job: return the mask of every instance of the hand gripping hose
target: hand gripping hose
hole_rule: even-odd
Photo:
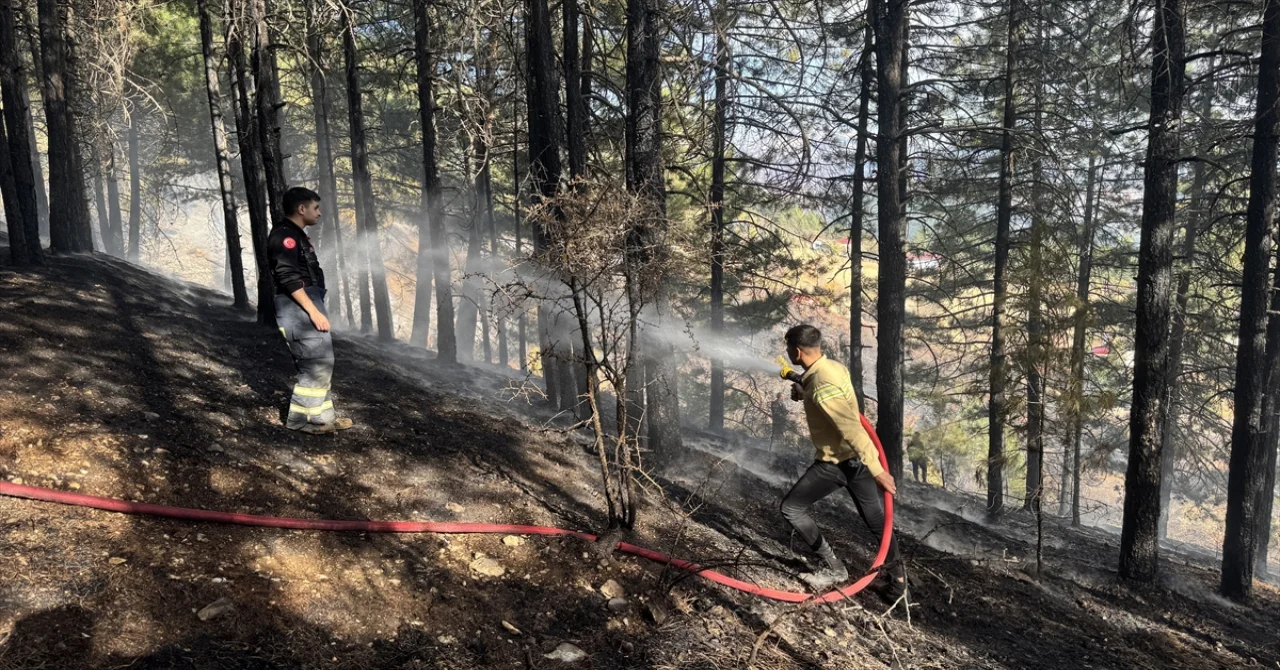
[[[197,521],[305,530],[412,533],[566,535],[593,542],[598,540],[598,536],[585,532],[539,526],[479,523],[337,520],[308,519],[232,513],[127,501],[9,483],[0,481],[0,495],[92,508],[114,512]],[[697,564],[625,542],[617,542],[616,550],[672,566],[734,589],[771,600],[796,603],[810,601],[818,603],[832,602],[853,596],[871,583],[886,559],[893,526],[892,496],[887,491],[884,495],[885,522],[877,555],[867,573],[853,584],[821,595],[770,589],[703,568]],[[880,440],[867,419],[862,417],[862,424],[877,448],[882,467],[889,468]]]

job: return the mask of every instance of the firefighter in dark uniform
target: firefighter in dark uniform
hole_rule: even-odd
[[[294,186],[283,194],[285,218],[274,225],[268,237],[268,257],[276,288],[275,303],[277,323],[295,363],[298,379],[292,391],[286,423],[287,428],[313,434],[331,433],[352,427],[351,419],[336,417],[330,390],[334,359],[330,327],[325,306],[325,283],[315,250],[304,230],[321,222],[320,196],[312,190]]]

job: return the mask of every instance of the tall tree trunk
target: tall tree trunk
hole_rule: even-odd
[[[90,151],[89,164],[91,171],[92,185],[94,193],[94,208],[104,252],[113,256],[117,255],[111,244],[111,236],[106,208],[102,174],[102,167],[96,143],[90,142]],[[12,179],[12,164],[5,171]],[[16,188],[11,193],[16,205]]]
[[[580,14],[577,0],[565,0],[563,8],[563,62],[565,75],[566,127],[567,150],[571,180],[580,180],[585,174],[586,150],[585,134],[586,122],[586,111],[584,95],[582,66],[579,56],[579,30]]]
[[[55,0],[37,0],[44,81],[44,102],[49,139],[50,187],[55,196],[51,198],[50,227],[51,248],[56,251],[73,252],[93,252],[92,231],[84,181],[84,167],[79,144],[78,124],[70,102],[78,96],[74,89],[78,83],[74,70],[75,62],[67,35],[66,17]]]
[[[479,193],[479,206],[482,210],[480,221],[489,235],[489,255],[491,267],[497,265],[497,243],[496,224],[494,218],[492,188],[492,154],[489,145],[492,129],[491,116],[487,114],[483,132],[484,146],[483,159],[480,165],[477,180],[477,189]],[[480,293],[484,307],[482,325],[482,339],[484,360],[488,364],[493,362],[490,327],[494,314],[493,302],[486,293],[482,283]],[[505,347],[505,337],[501,337],[501,327],[499,323],[499,347]],[[496,273],[496,268],[489,271]],[[506,358],[505,351],[502,358]]]
[[[481,252],[482,248],[481,216],[481,177],[477,169],[473,183],[476,200],[472,207],[471,225],[468,234],[468,240],[461,299],[458,306],[456,331],[458,360],[462,362],[472,362],[475,358],[475,348],[483,290],[478,281],[478,274],[482,268]],[[483,140],[477,136],[473,141],[473,150],[478,160],[484,160]]]
[[[347,81],[348,110],[350,119],[351,148],[359,243],[363,248],[372,280],[379,341],[394,341],[394,333],[391,308],[380,244],[371,174],[369,169],[360,84],[358,75],[359,65],[355,42],[355,27],[353,14],[348,10],[344,15],[343,40]]]
[[[1182,364],[1187,328],[1187,312],[1189,303],[1191,278],[1198,235],[1206,213],[1205,193],[1208,175],[1205,161],[1197,161],[1194,166],[1189,196],[1190,210],[1185,229],[1182,251],[1182,264],[1178,273],[1178,283],[1170,337],[1170,343],[1167,411],[1161,429],[1162,434],[1160,512],[1158,527],[1158,538],[1167,538],[1173,481],[1177,452],[1174,438],[1177,431],[1177,405],[1180,399]],[[1207,89],[1202,97],[1199,112],[1200,118],[1210,118],[1215,90],[1215,86],[1212,80],[1207,83]],[[1210,58],[1208,65],[1209,72],[1214,69],[1214,59]]]
[[[1068,397],[1071,448],[1069,454],[1065,454],[1061,482],[1059,515],[1065,515],[1068,498],[1068,483],[1070,483],[1070,507],[1073,526],[1080,526],[1080,485],[1081,447],[1083,427],[1083,385],[1087,327],[1091,314],[1089,287],[1090,286],[1094,244],[1095,186],[1098,182],[1095,156],[1090,156],[1086,179],[1086,193],[1082,235],[1078,247],[1079,261],[1076,292],[1077,305],[1075,310],[1071,357],[1071,368]]]
[[[248,33],[251,37],[251,65],[255,82],[255,94],[254,101],[262,160],[272,221],[284,219],[283,194],[286,188],[283,172],[283,157],[280,143],[281,137],[280,109],[282,105],[274,53],[271,48],[265,0],[249,0],[250,6]]]
[[[27,265],[29,261],[27,254],[26,231],[18,199],[13,163],[4,124],[0,124],[0,200],[3,204],[7,230],[9,237],[10,261],[15,266]]]
[[[850,341],[848,367],[860,411],[866,411],[863,363],[862,359],[863,261],[862,240],[865,221],[865,193],[871,90],[874,73],[874,56],[875,14],[880,0],[870,0],[868,24],[865,33],[865,43],[860,70],[859,110],[852,186],[850,235],[850,268],[851,273],[850,296]]]
[[[197,10],[199,14],[202,50],[207,94],[223,214],[224,231],[235,309],[245,309],[249,306],[243,268],[242,251],[238,226],[238,216],[231,176],[228,144],[224,122],[216,58],[214,52],[214,40],[213,17],[208,0],[197,0]]]
[[[1263,481],[1257,499],[1255,571],[1258,576],[1267,577],[1270,573],[1268,563],[1273,516],[1278,447],[1280,447],[1280,318],[1274,318],[1275,314],[1280,313],[1280,272],[1275,272],[1273,278],[1270,305],[1267,325],[1266,366],[1268,378],[1266,384],[1266,398],[1264,402],[1264,416],[1267,423],[1266,432],[1263,438],[1265,458],[1262,475]],[[1277,260],[1280,260],[1280,245],[1276,245]]]
[[[329,21],[322,21],[316,14],[317,4],[322,0],[306,0],[305,6],[308,30],[307,41],[307,53],[309,64],[309,82],[316,135],[316,158],[323,211],[328,220],[322,230],[320,253],[323,267],[336,269],[334,276],[335,295],[346,295],[346,318],[351,319],[349,281],[346,277],[344,257],[342,251],[340,213],[337,201],[337,186],[334,172],[330,125],[330,103],[328,95],[328,74],[325,63],[323,28]]]
[[[1277,371],[1266,364],[1275,362],[1280,352],[1266,350],[1269,264],[1275,230],[1277,185],[1276,174],[1280,93],[1280,0],[1269,0],[1265,3],[1247,218],[1236,374],[1235,419],[1233,423],[1223,555],[1221,589],[1224,596],[1242,602],[1252,597],[1260,509],[1263,495],[1271,497],[1271,490],[1263,491],[1267,475],[1267,435],[1274,398],[1264,399],[1266,384]]]
[[[725,165],[728,130],[728,85],[730,58],[727,36],[728,27],[727,0],[718,0],[714,25],[716,47],[714,89],[714,109],[712,147],[712,172],[708,206],[710,214],[711,249],[710,308],[710,329],[717,342],[711,351],[718,352],[724,336],[724,264],[726,248],[725,237]],[[725,374],[723,357],[713,354],[710,363],[711,369],[708,427],[715,432],[724,429]]]
[[[265,177],[262,166],[255,115],[251,107],[252,91],[245,61],[241,26],[232,16],[229,5],[224,4],[224,16],[227,16],[225,41],[227,56],[232,82],[232,93],[245,193],[246,205],[249,213],[251,237],[257,271],[257,321],[265,325],[273,325],[275,321],[274,298],[274,283],[267,254],[268,220],[268,207],[265,191]]]
[[[1043,151],[1036,151],[1032,159],[1032,204],[1029,252],[1028,308],[1026,370],[1027,394],[1027,461],[1024,509],[1040,514],[1043,497],[1044,447],[1044,427],[1045,417],[1043,368],[1047,366],[1048,354],[1044,330],[1043,306],[1044,278],[1043,252],[1045,232],[1043,186]],[[1034,125],[1035,141],[1043,146],[1043,84],[1045,76],[1043,53],[1045,46],[1043,20],[1037,19],[1038,36],[1035,46],[1037,61],[1036,83],[1034,97]]]
[[[135,100],[129,113],[128,143],[130,175],[130,201],[128,261],[135,263],[140,261],[141,195],[140,139],[138,125],[141,113],[138,105]],[[57,207],[51,210],[51,216],[56,217]],[[56,192],[51,183],[51,194]],[[54,170],[50,167],[51,179]]]
[[[471,160],[467,161],[473,184],[471,227],[469,231],[462,290],[463,298],[458,305],[457,324],[458,359],[467,362],[475,361],[475,344],[478,327],[482,326],[482,337],[485,360],[489,363],[488,305],[481,276],[483,270],[483,254],[485,231],[492,227],[490,187],[488,182],[490,157],[489,138],[492,129],[488,105],[492,94],[490,79],[490,46],[475,45],[476,57],[476,92],[483,101],[478,113],[480,118],[472,137],[471,150],[475,165],[471,168]]]
[[[878,414],[876,430],[884,446],[891,474],[897,479],[902,479],[904,329],[906,268],[905,249],[905,220],[900,175],[905,168],[901,142],[900,107],[906,51],[903,36],[908,21],[906,0],[884,0],[878,19],[879,29],[877,37],[878,114],[879,124],[877,140],[879,242],[879,257],[877,309],[878,337],[877,378]]]
[[[530,176],[535,189],[535,204],[558,196],[562,168],[559,137],[562,128],[550,14],[546,0],[525,0],[525,14],[527,69],[528,139],[530,159]],[[561,397],[560,353],[556,349],[552,310],[545,300],[539,302],[537,309],[539,346],[539,353],[549,404],[559,408]],[[533,232],[535,256],[542,260],[552,244],[545,227],[535,219]]]
[[[125,257],[125,243],[123,223],[121,215],[121,206],[115,154],[116,148],[114,142],[108,148],[108,153],[106,173],[106,183],[108,218],[113,236],[113,245],[118,256]]]
[[[521,179],[519,167],[519,135],[518,130],[519,114],[513,108],[512,161],[512,177],[514,188],[512,209],[515,244],[514,257],[518,259],[523,258],[522,222],[520,204],[521,196]],[[527,307],[521,302],[517,316],[517,343],[518,369],[526,373],[528,369],[527,334]]]
[[[1125,482],[1125,499],[1119,570],[1122,577],[1144,581],[1153,580],[1158,572],[1158,524],[1160,501],[1161,428],[1166,410],[1172,253],[1177,187],[1177,164],[1180,142],[1179,130],[1184,84],[1184,30],[1181,0],[1158,0],[1155,19],[1149,136],[1145,170],[1137,298],[1133,403],[1130,420],[1130,451]],[[1265,318],[1265,302],[1257,311]],[[1265,297],[1265,258],[1262,273]],[[1247,346],[1242,336],[1241,351]],[[1259,348],[1265,343],[1258,337]]]
[[[18,49],[19,40],[14,15],[16,0],[0,0],[0,98],[3,102],[3,119],[7,129],[7,143],[12,165],[15,196],[18,207],[17,215],[8,217],[11,256],[14,263],[37,264],[44,262],[44,254],[41,246],[36,178],[31,167],[35,149],[31,141],[30,109],[27,100],[27,83]],[[43,192],[42,183],[38,188]]]
[[[1016,101],[1018,78],[1018,58],[1021,47],[1021,8],[1019,0],[1010,0],[1005,65],[1005,81],[1000,174],[998,192],[996,233],[989,391],[987,479],[987,509],[994,516],[1003,510],[1004,502],[1005,428],[1007,412],[1005,322],[1008,296],[1006,275],[1009,257],[1015,146],[1014,137],[1017,121]]]
[[[457,359],[457,341],[454,329],[454,310],[452,294],[452,280],[437,159],[437,144],[434,114],[436,104],[432,79],[435,61],[432,57],[430,17],[426,3],[414,3],[415,27],[415,44],[417,55],[417,89],[423,145],[423,219],[419,226],[419,253],[417,267],[418,293],[415,298],[414,342],[425,345],[430,321],[429,309],[432,284],[434,279],[436,293],[437,359],[454,363]]]
[[[566,143],[570,172],[571,189],[578,190],[586,176],[586,142],[589,124],[586,99],[591,86],[583,72],[582,61],[579,57],[579,26],[585,17],[580,13],[577,0],[566,0],[563,10],[564,80],[566,107]],[[579,419],[586,420],[589,414],[589,403],[585,401],[590,391],[587,387],[591,373],[586,354],[582,349],[583,335],[577,332],[580,326],[577,319],[558,315],[556,320],[560,325],[556,337],[562,344],[566,361],[561,368],[562,388],[567,390],[561,394],[561,410],[576,412]]]
[[[649,448],[661,459],[670,459],[679,453],[683,446],[679,412],[678,378],[672,345],[661,342],[658,333],[676,327],[665,285],[651,278],[653,263],[665,260],[667,226],[665,175],[662,153],[662,103],[660,43],[663,33],[661,25],[662,0],[628,0],[626,22],[626,83],[627,107],[625,140],[628,190],[642,203],[643,218],[630,236],[632,248],[627,251],[633,265],[630,274],[633,308],[641,304],[652,306],[656,322],[640,333],[639,350],[646,399],[645,414]]]
[[[31,150],[32,170],[35,181],[38,216],[39,237],[50,235],[49,222],[49,206],[44,171],[38,151],[39,146],[30,94],[31,89],[26,86],[24,77],[24,84],[21,88]],[[23,27],[19,30],[24,34],[32,58],[34,81],[33,85],[36,90],[42,90],[44,79],[38,28],[35,21],[27,11],[22,0],[10,0],[13,4],[15,16],[20,18]]]

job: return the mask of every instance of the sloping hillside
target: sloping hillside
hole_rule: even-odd
[[[473,668],[477,667],[712,668],[958,668],[1221,668],[1280,662],[1280,598],[1266,586],[1256,608],[1235,608],[1212,597],[1213,565],[1166,561],[1167,583],[1156,587],[1122,587],[1113,575],[1115,545],[1106,534],[1049,527],[1045,575],[1034,580],[1034,529],[1018,516],[995,528],[979,523],[973,501],[930,489],[905,485],[901,526],[919,603],[908,618],[867,591],[852,602],[811,608],[769,603],[568,538],[324,533],[187,523],[0,498],[0,668]],[[436,365],[428,353],[341,333],[337,338],[336,402],[360,427],[337,436],[301,437],[280,426],[292,367],[276,332],[229,308],[227,297],[97,256],[59,258],[42,268],[18,271],[0,265],[0,478],[34,485],[134,500],[211,509],[314,518],[494,521],[589,529],[600,523],[595,466],[576,436],[513,390],[520,382],[490,370]],[[787,529],[776,506],[804,455],[782,456],[691,431],[688,458],[653,476],[665,499],[651,485],[638,529],[627,540],[700,561],[778,588],[800,589]],[[820,506],[820,522],[854,566],[867,564],[872,540],[844,499]],[[567,641],[588,654],[572,665],[543,656]],[[205,620],[198,614],[222,598],[234,609]],[[601,588],[611,579],[626,595],[611,607]]]

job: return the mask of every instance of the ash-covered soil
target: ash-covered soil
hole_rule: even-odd
[[[1162,583],[1150,587],[1121,583],[1114,574],[1118,542],[1106,533],[1046,522],[1045,563],[1037,576],[1035,520],[1018,514],[988,525],[970,497],[907,484],[898,505],[900,535],[918,605],[893,611],[871,589],[846,603],[809,608],[771,603],[569,538],[325,533],[191,523],[0,498],[0,668],[742,668],[1195,668],[1276,667],[1280,659],[1280,598],[1265,584],[1254,606],[1237,607],[1213,596],[1217,566],[1191,555],[1166,558]],[[219,510],[314,518],[491,521],[594,530],[602,524],[597,463],[566,423],[522,394],[519,375],[434,363],[430,353],[342,332],[336,338],[335,402],[360,428],[333,436],[302,436],[281,427],[293,370],[279,334],[230,309],[228,297],[101,257],[75,256],[35,269],[0,268],[0,477],[10,481],[124,499]],[[754,442],[689,431],[687,457],[652,471],[638,527],[624,538],[778,588],[801,589],[791,574],[803,568],[777,504],[807,455],[769,453]],[[846,499],[836,496],[819,506],[820,524],[855,571],[870,562],[873,540]],[[573,663],[546,657],[566,642],[586,653]],[[608,603],[615,585],[626,602]]]

